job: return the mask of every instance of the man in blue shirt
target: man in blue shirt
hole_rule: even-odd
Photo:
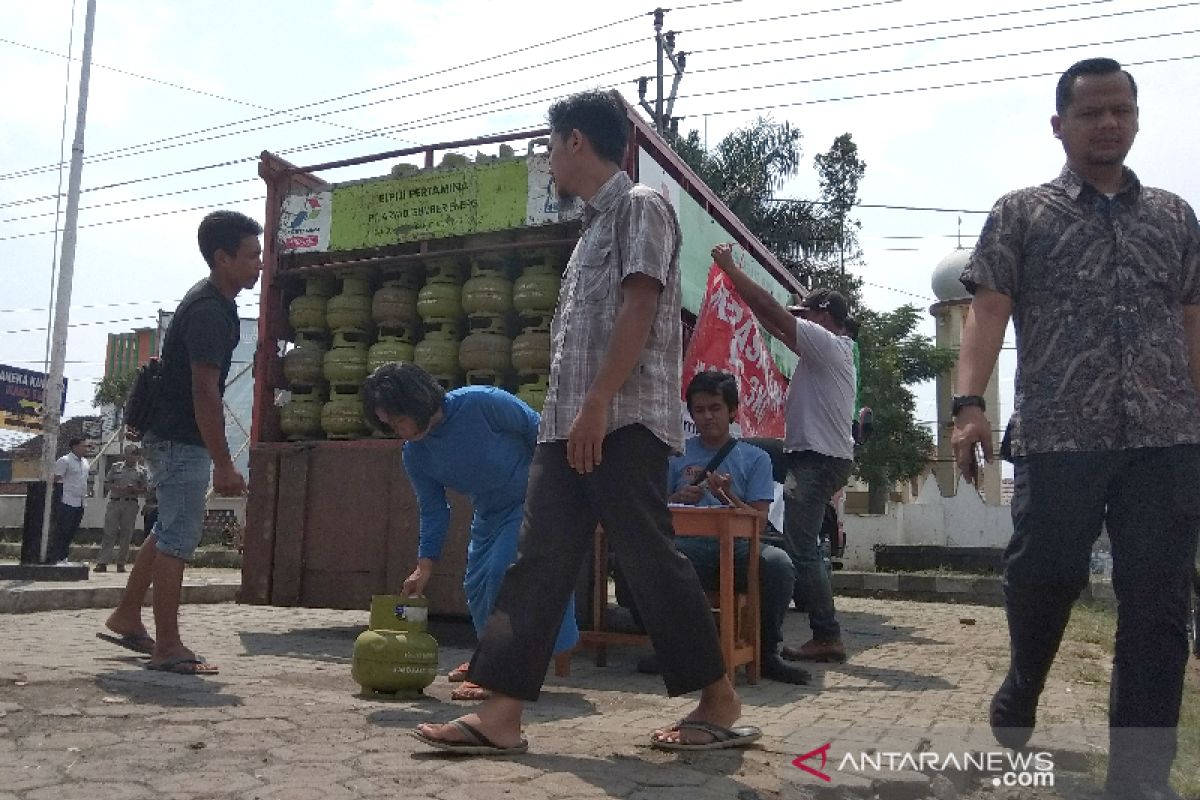
[[[754,445],[738,440],[716,465],[711,462],[733,439],[729,430],[736,417],[739,404],[736,380],[732,374],[716,371],[702,371],[691,380],[686,391],[687,406],[700,434],[685,441],[683,454],[672,458],[669,467],[669,503],[706,507],[729,506],[753,510],[765,518],[775,493],[769,454]],[[804,670],[787,664],[779,655],[784,617],[793,594],[795,571],[790,558],[784,550],[764,543],[759,552],[762,676],[791,684],[807,684],[810,675]],[[690,560],[706,590],[717,590],[719,579],[719,544],[715,538],[676,537],[676,548]],[[749,542],[739,539],[735,544],[735,586],[744,589],[746,583]],[[656,672],[656,659],[644,659],[638,664],[639,671]]]

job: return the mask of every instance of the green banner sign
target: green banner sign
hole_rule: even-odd
[[[424,239],[437,238],[520,227],[525,223],[529,177],[525,159],[512,159],[492,163],[474,164],[451,170],[437,170],[410,176],[338,186],[333,189],[333,207],[336,211],[332,219],[329,244],[330,250],[348,250],[381,246]]]

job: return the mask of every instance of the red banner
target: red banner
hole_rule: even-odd
[[[705,370],[719,370],[733,374],[737,378],[739,389],[739,412],[737,421],[741,428],[741,436],[782,438],[784,434],[784,409],[787,381],[772,358],[752,313],[723,272],[715,264],[710,268],[704,299],[693,335],[683,359],[682,384],[684,392],[693,375]]]

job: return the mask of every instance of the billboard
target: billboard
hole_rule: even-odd
[[[42,428],[47,374],[0,364],[0,427],[25,431],[40,432]],[[62,405],[65,406],[67,386],[67,382],[64,377],[62,399]]]
[[[279,231],[280,250],[297,253],[353,250],[437,238],[547,224],[571,216],[565,210],[560,214],[551,179],[548,153],[533,154],[520,158],[481,159],[455,167],[413,171],[396,176],[339,184],[329,190],[289,195],[282,200]]]

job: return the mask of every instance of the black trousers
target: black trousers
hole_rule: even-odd
[[[70,547],[80,526],[84,511],[84,506],[70,506],[58,499],[52,527],[50,534],[50,542],[47,552],[47,563],[54,563],[68,559]]]
[[[1104,452],[1039,454],[1016,458],[1013,506],[1014,535],[1005,554],[1004,588],[1010,635],[1012,670],[1021,686],[1041,690],[1060,642],[1073,604],[1088,582],[1091,547],[1105,526],[1112,544],[1113,586],[1119,608],[1109,708],[1110,737],[1109,784],[1165,780],[1176,750],[1176,734],[1188,651],[1186,631],[1192,570],[1200,527],[1200,446],[1178,446]]]
[[[628,580],[644,624],[662,664],[662,675],[669,694],[675,696],[700,689],[723,677],[725,669],[710,609],[691,563],[676,550],[667,494],[669,448],[642,425],[628,425],[609,434],[603,442],[602,463],[591,473],[582,476],[568,465],[565,441],[538,444],[532,461],[517,561],[509,568],[470,665],[469,680],[496,692],[527,701],[537,700],[551,656],[556,633],[585,558],[590,558],[596,525],[603,524],[612,550]]]

